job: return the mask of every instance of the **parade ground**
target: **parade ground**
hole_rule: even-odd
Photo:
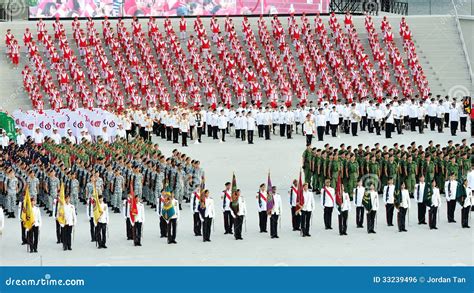
[[[292,232],[288,191],[292,180],[298,178],[302,154],[305,148],[305,138],[300,134],[289,140],[273,135],[271,142],[255,137],[255,144],[251,145],[231,137],[223,144],[206,137],[201,145],[191,144],[185,148],[154,138],[166,156],[175,148],[200,161],[206,177],[206,187],[216,202],[216,215],[211,237],[212,242],[203,242],[201,237],[195,237],[193,233],[192,220],[189,204],[184,204],[178,224],[176,245],[168,245],[165,238],[159,238],[159,219],[154,210],[147,206],[142,243],[142,247],[134,247],[132,241],[126,241],[125,220],[121,214],[110,213],[107,237],[107,249],[97,249],[94,242],[90,242],[89,225],[84,205],[80,204],[77,224],[74,229],[72,251],[63,251],[61,244],[56,244],[55,222],[42,211],[43,222],[40,232],[38,253],[27,253],[27,247],[21,245],[19,219],[6,219],[3,235],[0,235],[0,266],[235,266],[454,266],[472,266],[474,257],[473,249],[474,235],[472,229],[462,229],[460,222],[460,205],[456,207],[456,223],[447,224],[446,203],[443,196],[439,214],[438,230],[430,230],[427,225],[418,225],[416,218],[417,212],[416,204],[412,198],[407,233],[399,233],[397,227],[387,227],[385,219],[385,209],[381,198],[377,217],[376,234],[367,234],[365,219],[363,229],[356,229],[354,206],[349,213],[348,226],[348,236],[339,236],[337,229],[337,211],[333,213],[332,224],[333,230],[324,230],[322,211],[319,194],[315,199],[316,206],[310,231],[311,237],[302,238],[298,232]],[[313,147],[321,148],[327,143],[336,148],[342,143],[355,147],[360,143],[371,146],[376,142],[391,147],[395,143],[408,145],[414,141],[419,145],[426,146],[430,140],[444,147],[449,139],[458,144],[465,137],[471,143],[471,137],[465,132],[453,138],[447,129],[441,134],[426,129],[425,134],[409,133],[402,135],[394,134],[392,139],[385,139],[383,131],[381,137],[361,131],[357,137],[343,134],[340,138],[325,137],[325,142],[313,142]],[[223,218],[221,212],[221,197],[224,183],[231,180],[234,171],[247,206],[246,222],[242,241],[236,241],[232,235],[224,235]],[[276,185],[283,201],[283,213],[279,230],[280,239],[270,239],[269,233],[259,233],[256,194],[259,184],[266,183],[269,169],[273,185]]]

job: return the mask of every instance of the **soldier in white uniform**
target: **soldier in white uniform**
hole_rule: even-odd
[[[267,231],[267,196],[266,185],[262,183],[259,188],[259,190],[256,197],[257,201],[257,210],[259,214],[259,223],[260,233],[266,233]]]
[[[70,203],[70,196],[66,194],[66,203],[64,207],[64,211],[65,223],[62,228],[62,236],[63,250],[72,250],[72,246],[71,248],[72,242],[72,233],[73,229],[77,222],[76,214],[76,210],[74,206]]]
[[[341,185],[342,191],[342,203],[340,209],[341,210],[338,210],[339,233],[341,236],[346,235],[347,235],[347,222],[348,214],[351,209],[351,201],[348,193],[344,191],[344,185]]]
[[[410,200],[409,191],[406,189],[404,181],[401,185],[400,195],[401,199],[399,204],[398,211],[397,223],[398,223],[399,232],[407,232],[405,222],[407,211],[409,210],[410,206]]]
[[[253,140],[255,128],[255,120],[252,115],[252,113],[253,112],[249,111],[246,116],[247,116],[246,126],[247,130],[247,139],[249,144],[253,144]]]
[[[376,215],[379,205],[378,193],[375,190],[375,186],[372,184],[368,193],[371,209],[367,211],[367,229],[369,234],[375,234],[375,221]]]
[[[384,186],[382,196],[383,196],[383,200],[385,204],[386,210],[386,217],[387,225],[389,226],[393,226],[393,222],[394,202],[394,198],[395,186],[393,183],[393,178],[389,178],[388,183],[388,185]]]
[[[362,202],[365,192],[365,188],[363,184],[362,180],[359,180],[356,188],[354,188],[353,193],[354,204],[356,207],[356,224],[357,228],[363,228],[364,216],[364,208]]]
[[[211,228],[213,219],[215,215],[214,200],[209,196],[209,192],[208,190],[204,190],[202,196],[200,200],[200,209],[205,209],[202,213],[203,229],[203,242],[211,242],[210,238],[211,234]]]
[[[137,207],[137,213],[135,216],[135,221],[133,229],[134,229],[134,246],[141,246],[141,240],[143,232],[143,225],[145,221],[145,216],[144,205],[141,198],[138,198]]]
[[[225,183],[225,188],[221,197],[222,201],[223,214],[224,220],[224,229],[225,233],[223,234],[233,234],[232,229],[233,223],[233,219],[231,215],[231,211],[230,206],[232,200],[231,193],[231,185],[230,181]]]
[[[315,205],[313,192],[309,191],[308,187],[308,183],[303,184],[303,193],[304,203],[302,208],[301,209],[301,233],[303,237],[310,237],[311,235],[309,233],[310,229],[310,225],[313,209],[314,211]]]
[[[296,202],[298,193],[298,182],[295,178],[289,191],[289,201],[291,208],[292,225],[293,231],[300,231],[301,223],[301,217],[300,213],[296,213],[297,206]]]
[[[471,210],[472,200],[473,202],[472,195],[472,191],[468,184],[467,180],[463,180],[463,185],[465,196],[463,195],[460,199],[460,203],[462,207],[461,214],[461,222],[462,228],[470,228],[469,223],[469,214]],[[451,116],[450,119],[452,118]]]
[[[436,227],[437,221],[437,214],[438,210],[441,205],[441,200],[440,191],[436,184],[436,180],[432,180],[432,190],[433,190],[431,199],[431,203],[429,211],[429,219],[428,219],[430,230],[437,229],[439,229]]]
[[[245,202],[243,198],[240,194],[240,190],[238,189],[232,194],[231,213],[233,218],[234,224],[234,236],[236,240],[243,240],[242,235],[242,228],[247,211],[246,210],[246,206]]]
[[[202,236],[201,230],[202,228],[201,221],[199,215],[199,210],[198,210],[200,198],[200,188],[199,185],[193,193],[192,192],[190,204],[191,212],[193,215],[193,227],[194,235],[197,236]]]
[[[27,231],[27,235],[28,243],[30,247],[29,249],[30,253],[35,253],[39,252],[37,250],[39,238],[39,234],[40,228],[42,224],[42,221],[40,209],[36,204],[36,198],[31,198],[31,203],[33,211],[34,223],[31,229]]]
[[[335,205],[335,190],[330,185],[331,181],[328,179],[325,180],[325,185],[321,190],[321,205],[323,209],[323,218],[326,231],[332,229],[332,215],[333,209]]]
[[[278,224],[279,218],[282,213],[282,203],[281,196],[277,193],[277,189],[276,186],[272,186],[273,201],[273,205],[272,209],[270,213],[270,235],[272,239],[275,238],[279,238],[278,233]]]
[[[425,193],[425,179],[423,175],[421,175],[419,179],[419,183],[415,185],[414,191],[413,195],[418,207],[418,223],[419,225],[426,224],[425,215],[426,217],[426,208],[424,196],[425,196],[424,191]]]
[[[455,174],[451,174],[449,180],[445,182],[445,193],[447,204],[447,214],[448,222],[451,223],[456,223],[454,216],[456,206],[457,186],[458,182],[455,179]]]
[[[102,212],[99,217],[97,222],[96,229],[96,236],[97,244],[99,249],[103,248],[107,248],[106,243],[106,235],[107,227],[109,220],[108,205],[103,201],[103,197],[102,195],[98,197],[100,202],[95,204],[99,204]]]

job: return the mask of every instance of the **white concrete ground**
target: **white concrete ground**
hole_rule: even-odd
[[[5,229],[0,238],[0,265],[25,265],[29,266],[48,265],[110,265],[114,266],[213,265],[273,266],[288,265],[334,266],[343,265],[413,265],[417,266],[434,265],[473,265],[473,229],[462,229],[460,222],[460,209],[458,204],[456,212],[457,224],[447,224],[445,203],[440,210],[438,230],[430,230],[426,225],[418,226],[416,219],[416,206],[409,211],[408,233],[399,233],[397,227],[387,227],[385,223],[385,210],[381,207],[378,217],[377,234],[367,234],[366,229],[355,229],[355,210],[350,211],[348,236],[339,236],[337,229],[337,215],[333,214],[333,230],[323,230],[322,209],[318,206],[312,220],[311,238],[303,238],[291,229],[290,209],[288,203],[288,189],[292,179],[297,178],[305,139],[298,135],[293,141],[274,136],[270,142],[256,138],[254,146],[246,144],[229,137],[226,143],[220,144],[205,138],[202,144],[180,149],[194,158],[201,160],[206,172],[207,186],[216,201],[220,202],[220,193],[225,182],[231,180],[232,172],[236,173],[238,186],[247,202],[248,216],[243,241],[237,241],[230,235],[224,235],[222,216],[219,209],[220,204],[216,204],[217,216],[210,243],[203,243],[202,238],[194,237],[192,230],[192,219],[189,209],[189,205],[185,205],[178,227],[177,245],[167,245],[165,239],[159,239],[158,217],[150,208],[146,208],[146,218],[142,247],[134,247],[131,241],[125,240],[125,222],[119,214],[111,214],[107,244],[108,249],[99,250],[90,242],[89,224],[85,216],[84,205],[79,208],[79,223],[75,229],[75,238],[72,251],[64,252],[55,240],[55,224],[52,218],[43,217],[43,226],[40,233],[39,254],[26,253],[26,247],[20,245],[20,225],[18,219],[7,219]],[[284,207],[279,239],[270,239],[269,235],[258,233],[258,219],[255,196],[259,183],[266,183],[268,169],[272,170],[272,183],[278,187],[284,202]],[[396,142],[406,144],[413,141],[426,145],[430,139],[443,145],[450,139],[457,143],[466,138],[472,142],[467,133],[459,133],[457,137],[451,137],[446,129],[444,134],[428,131],[423,135],[409,133],[387,140],[382,136],[378,137],[362,133],[357,137],[344,135],[340,138],[326,138],[324,143],[317,143],[315,147],[321,147],[327,142],[336,147],[341,143],[356,145],[362,143],[371,145],[376,142],[392,145]],[[166,155],[176,146],[162,141],[161,146]],[[319,204],[319,195],[315,201]]]

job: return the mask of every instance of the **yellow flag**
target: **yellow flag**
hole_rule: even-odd
[[[63,183],[61,181],[59,200],[57,204],[57,220],[59,224],[64,225],[65,225],[66,222],[65,215],[64,207],[65,203],[65,188]]]
[[[33,211],[29,189],[28,185],[26,188],[24,199],[22,204],[21,219],[23,223],[23,227],[28,230],[30,230],[33,226],[35,221]]]
[[[94,207],[93,211],[94,221],[95,225],[97,225],[99,219],[103,212],[99,201],[98,194],[94,186],[93,194],[94,200]]]

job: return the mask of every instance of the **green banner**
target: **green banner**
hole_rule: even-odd
[[[16,140],[16,136],[15,123],[14,119],[10,116],[3,112],[0,112],[0,128],[6,131],[8,136],[11,140]]]

